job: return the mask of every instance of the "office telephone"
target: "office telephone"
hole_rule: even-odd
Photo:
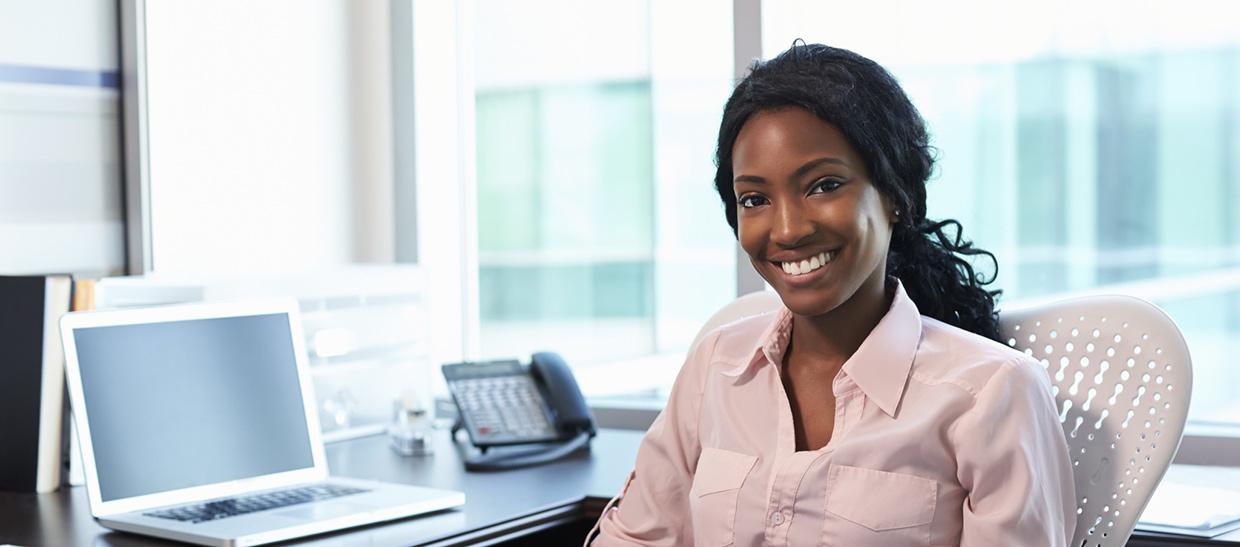
[[[514,360],[444,364],[442,370],[460,416],[452,435],[460,429],[466,429],[472,444],[482,451],[480,455],[465,457],[466,468],[470,470],[490,470],[509,469],[550,462],[586,446],[596,431],[590,411],[569,368],[558,354],[543,351],[532,356],[530,365],[525,366]],[[531,450],[514,451],[494,448],[538,444]]]

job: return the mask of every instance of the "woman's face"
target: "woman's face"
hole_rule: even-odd
[[[742,128],[733,147],[734,190],[737,197],[738,240],[758,272],[777,291],[790,311],[803,316],[818,316],[830,312],[859,294],[880,299],[884,294],[886,259],[894,218],[886,200],[872,184],[863,161],[840,131],[805,109],[790,107],[759,112],[751,117]]]

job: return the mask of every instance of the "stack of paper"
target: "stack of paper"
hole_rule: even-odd
[[[1193,486],[1164,480],[1157,488],[1153,497],[1138,521],[1136,529],[1198,537],[1213,537],[1240,527],[1240,491],[1201,486]]]

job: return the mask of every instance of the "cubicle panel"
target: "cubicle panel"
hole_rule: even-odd
[[[317,272],[224,277],[151,275],[103,279],[99,284],[96,303],[99,308],[123,308],[187,302],[244,300],[257,298],[290,297],[298,299],[309,366],[314,382],[315,396],[324,437],[327,441],[380,432],[391,422],[397,401],[406,406],[430,405],[434,373],[428,350],[429,328],[421,270],[416,266],[376,265],[372,266],[352,266]]]
[[[428,407],[430,398],[429,384],[424,378],[430,367],[426,338],[417,334],[428,332],[424,304],[419,294],[406,293],[364,297],[338,297],[301,300],[303,322],[322,426],[326,439],[331,440],[381,431],[393,417],[396,405]]]

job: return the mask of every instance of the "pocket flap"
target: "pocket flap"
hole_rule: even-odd
[[[740,488],[757,459],[753,456],[716,448],[704,447],[699,458],[690,494],[701,496],[717,492]]]
[[[923,525],[932,522],[936,503],[938,483],[933,480],[906,474],[839,465],[832,465],[828,472],[827,511],[831,513],[875,531],[879,531]]]

